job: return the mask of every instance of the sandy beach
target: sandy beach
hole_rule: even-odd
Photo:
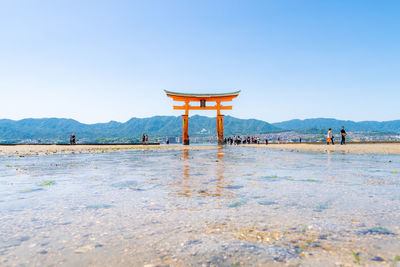
[[[0,145],[0,155],[22,155],[39,154],[88,153],[105,152],[123,150],[147,150],[151,149],[174,150],[179,150],[183,148],[191,150],[206,149],[212,149],[218,147],[215,145],[192,145],[188,146],[174,145],[71,145],[14,145],[10,146],[6,145]],[[359,144],[337,145],[313,144],[271,144],[267,145],[263,144],[253,144],[239,145],[246,147],[251,147],[263,149],[276,149],[302,151],[338,152],[364,154],[365,153],[392,154],[400,154],[400,143],[382,143],[380,144]]]

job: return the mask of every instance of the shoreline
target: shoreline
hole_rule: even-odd
[[[172,145],[136,145],[128,144],[120,145],[122,144],[114,145],[105,144],[99,145],[87,145],[83,144],[77,145],[65,145],[55,144],[49,145],[37,144],[31,145],[19,144],[17,145],[0,145],[0,156],[8,156],[15,155],[20,156],[39,155],[62,154],[87,153],[100,153],[124,150],[148,150],[152,149],[157,150],[181,150],[182,148],[191,150],[196,149],[205,149],[216,148],[218,145],[210,145],[192,146]]]
[[[188,149],[186,150],[210,149],[217,148],[217,145],[197,145],[183,146],[179,144],[167,145],[146,145],[118,144],[114,145],[108,144],[92,144],[66,145],[54,144],[50,145],[36,144],[32,145],[19,144],[15,145],[0,145],[0,155],[37,155],[62,154],[85,153],[100,153],[124,150],[177,150]],[[280,144],[273,143],[268,145],[262,144],[242,144],[238,147],[250,147],[262,149],[277,149],[294,151],[298,152],[311,151],[324,152],[331,153],[336,152],[362,154],[369,154],[373,153],[380,154],[400,154],[400,143],[354,143],[343,145],[335,145],[300,143]],[[231,146],[227,145],[227,147],[234,147],[236,146]]]

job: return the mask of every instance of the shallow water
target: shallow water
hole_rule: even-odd
[[[101,265],[138,266],[147,264],[162,265],[214,265],[218,266],[280,264],[324,265],[365,263],[375,265],[399,263],[394,259],[400,252],[400,155],[362,155],[335,153],[283,151],[268,149],[237,147],[228,147],[223,149],[118,151],[105,153],[61,154],[46,156],[0,157],[0,265],[42,266],[55,265]]]

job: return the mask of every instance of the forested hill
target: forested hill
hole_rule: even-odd
[[[138,138],[144,133],[152,137],[181,136],[182,132],[182,118],[171,116],[156,116],[148,118],[133,118],[124,123],[113,121],[107,123],[85,124],[72,119],[54,118],[32,119],[25,119],[17,121],[5,119],[0,119],[0,142],[5,142],[27,140],[68,140],[69,135],[73,133],[80,139],[95,140],[110,138],[123,138],[131,140]],[[400,120],[382,122],[372,121],[357,122],[323,118],[300,120],[293,120],[270,124],[264,121],[252,119],[240,119],[229,116],[224,116],[224,132],[225,136],[232,135],[244,135],[259,134],[291,130],[298,131],[307,131],[320,130],[324,132],[329,128],[339,130],[342,125],[349,131],[386,132],[400,133]],[[216,119],[203,116],[196,115],[189,118],[189,134],[191,137],[200,136],[209,136],[216,135]]]
[[[69,135],[73,133],[81,139],[83,138],[93,140],[104,138],[138,138],[144,133],[154,137],[175,136],[180,136],[182,133],[182,118],[171,116],[157,116],[148,118],[133,118],[124,123],[112,121],[107,123],[85,124],[72,119],[53,118],[33,119],[25,119],[17,121],[5,119],[0,119],[0,141],[7,141],[11,140],[15,141],[32,139],[33,140],[68,140]],[[279,129],[264,121],[252,119],[239,119],[229,116],[224,116],[224,131],[225,135],[241,134],[251,134],[273,132],[279,131]],[[195,115],[191,117],[189,121],[189,136],[201,136],[216,135],[216,119],[208,117]]]

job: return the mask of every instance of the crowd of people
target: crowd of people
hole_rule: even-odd
[[[249,136],[238,136],[240,135],[229,137],[224,139],[224,143],[230,145],[251,144],[259,144],[263,141],[259,138],[261,137]],[[334,138],[335,138],[332,133],[332,128],[329,128],[327,136],[327,145],[331,144],[334,145]],[[346,143],[346,138],[347,134],[344,128],[344,126],[343,125],[341,131],[340,129],[341,145],[345,145]],[[263,144],[264,142],[267,146],[269,142],[267,135],[266,137],[265,135]],[[276,143],[280,144],[281,140],[279,136],[278,138],[277,136]],[[297,142],[302,143],[302,139],[300,136]]]
[[[238,135],[236,136],[225,138],[224,143],[230,145],[250,144],[258,144],[262,143],[262,139],[261,141],[260,137],[252,136],[244,136],[242,137]],[[269,142],[267,135],[265,135],[263,143],[268,144]],[[280,137],[277,138],[277,143],[279,143],[281,142]],[[299,138],[299,142],[301,143],[301,138]]]
[[[247,136],[248,137],[244,136],[242,137],[238,135],[238,136],[229,137],[224,139],[224,143],[231,145],[248,144],[260,144],[260,139],[261,138],[252,136],[253,137]]]

